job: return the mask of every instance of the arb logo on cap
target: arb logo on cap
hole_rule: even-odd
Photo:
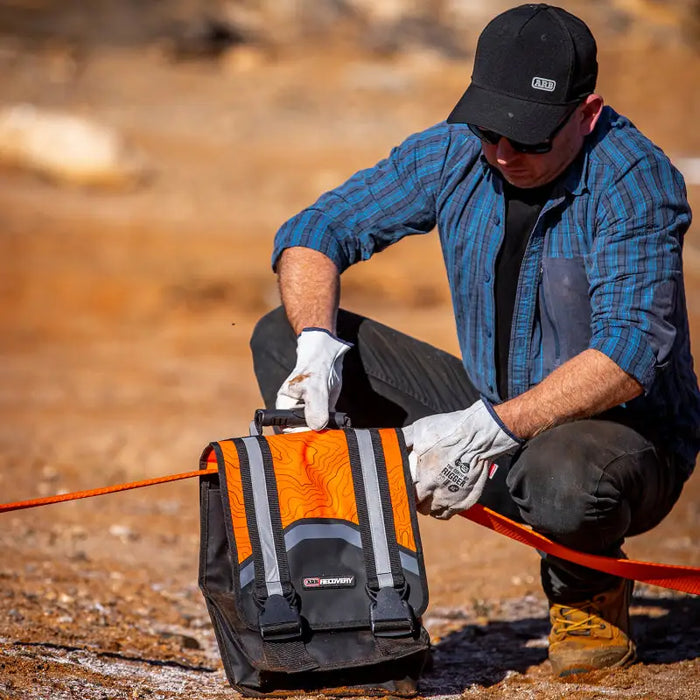
[[[533,88],[549,92],[553,92],[556,87],[556,81],[550,79],[539,77],[533,77],[531,85]]]

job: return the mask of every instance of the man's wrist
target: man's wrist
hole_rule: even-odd
[[[549,419],[545,422],[542,421],[532,403],[528,404],[521,396],[493,406],[493,410],[499,419],[512,435],[522,442],[529,440],[556,424]]]
[[[481,400],[494,421],[498,424],[502,431],[506,433],[511,439],[521,444],[525,442],[525,438],[519,435],[511,426],[503,414],[509,415],[508,414],[507,404],[493,405],[489,400],[482,396]]]

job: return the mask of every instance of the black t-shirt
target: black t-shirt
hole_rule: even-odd
[[[504,182],[504,189],[506,212],[505,235],[496,261],[495,278],[496,336],[495,348],[497,380],[499,393],[502,399],[508,398],[508,366],[511,329],[520,268],[530,235],[542,208],[548,198],[552,188],[551,184],[529,189],[521,189]]]

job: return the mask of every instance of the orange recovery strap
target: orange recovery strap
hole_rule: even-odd
[[[700,568],[612,558],[581,552],[561,545],[521,524],[507,518],[483,506],[477,504],[459,515],[493,531],[541,551],[584,566],[622,577],[700,596]],[[112,493],[217,473],[215,456],[212,452],[206,469],[179,473],[140,481],[16,502],[0,504],[0,513],[36,507]]]
[[[73,492],[15,502],[0,504],[0,513],[37,507],[108,494],[191,478],[217,472],[217,468],[213,467],[205,470],[190,471],[143,480],[87,490]]]
[[[505,536],[549,554],[584,566],[621,577],[680,591],[700,595],[700,568],[605,557],[574,550],[557,543],[525,526],[480,505],[476,504],[466,511],[459,513],[463,517]]]

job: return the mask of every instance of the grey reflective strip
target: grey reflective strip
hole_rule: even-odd
[[[275,548],[263,459],[259,444],[255,437],[247,437],[242,439],[248,453],[255,514],[257,529],[261,547],[265,582],[268,595],[282,595],[279,567]]]
[[[342,540],[362,550],[361,536],[359,532],[350,526],[343,523],[323,523],[321,524],[305,524],[295,525],[285,533],[285,547],[287,552],[290,552],[294,546],[305,540],[326,539],[338,539]]]
[[[287,552],[291,552],[294,547],[303,541],[312,540],[322,540],[333,539],[342,540],[355,547],[362,549],[360,533],[351,526],[341,523],[325,523],[320,525],[312,524],[303,524],[294,526],[285,535],[285,545]],[[402,569],[420,577],[419,565],[415,554],[400,550],[399,553]],[[242,589],[254,581],[254,562],[251,560],[240,569],[240,585]]]
[[[254,562],[250,561],[249,563],[242,567],[240,571],[240,575],[239,579],[241,588],[243,588],[253,582],[255,575]]]
[[[293,548],[301,542],[307,540],[326,539],[333,539],[342,540],[355,547],[362,549],[361,536],[358,530],[344,523],[331,523],[309,524],[294,524],[285,535],[285,547],[287,552],[291,552]],[[402,568],[419,577],[419,567],[416,554],[399,549],[399,555]],[[241,581],[243,576],[241,571]]]
[[[417,576],[420,575],[418,563],[416,556],[400,550],[399,553],[401,564],[403,569],[412,573]]]
[[[380,588],[395,586],[391,570],[391,565],[379,485],[376,470],[376,465],[370,431],[357,429],[355,433],[357,439],[366,501],[378,584]]]

